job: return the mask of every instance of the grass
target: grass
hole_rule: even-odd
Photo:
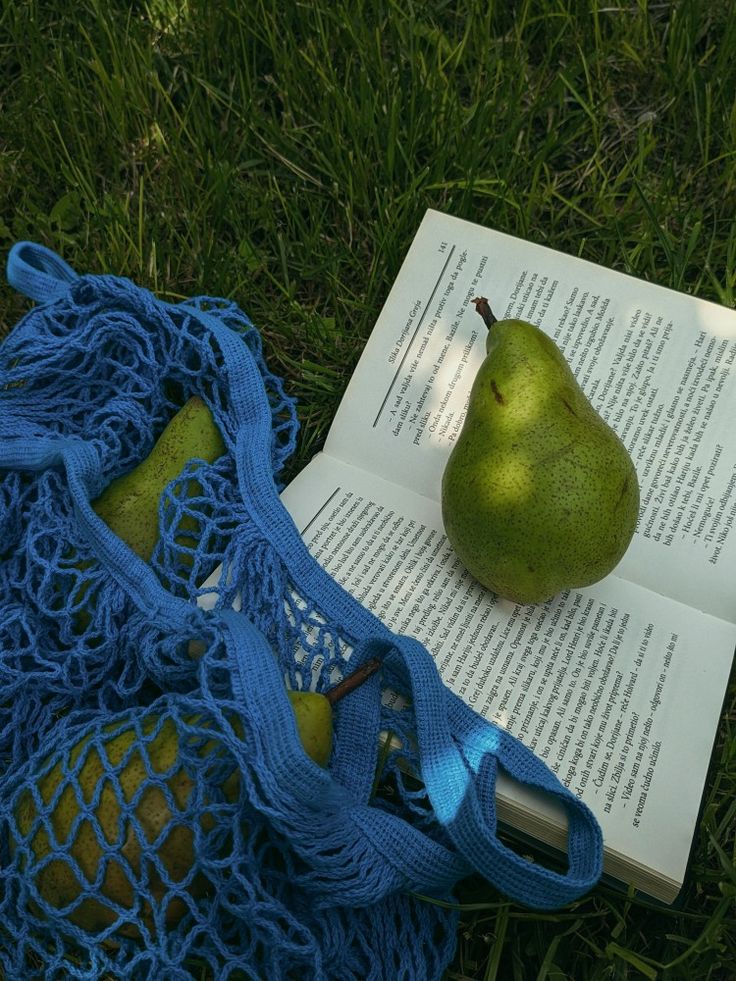
[[[25,237],[52,246],[80,271],[127,275],[168,299],[203,293],[234,297],[263,332],[269,362],[299,399],[302,429],[292,475],[320,448],[337,404],[425,208],[437,208],[732,307],[736,296],[736,61],[736,23],[729,0],[648,3],[644,0],[468,0],[454,5],[444,0],[321,0],[293,4],[264,0],[150,0],[143,2],[20,0],[1,7],[0,250]],[[724,979],[736,976],[736,689],[728,694],[681,908],[662,909],[602,887],[571,909],[541,916],[504,901],[479,882],[464,883],[462,927],[448,979]],[[5,286],[0,289],[0,334],[10,328],[28,305]]]

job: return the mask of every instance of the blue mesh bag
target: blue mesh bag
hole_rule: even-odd
[[[205,296],[169,305],[123,277],[77,274],[54,252],[25,241],[10,250],[9,283],[37,302],[0,346],[0,975],[8,979],[50,978],[221,979],[439,979],[454,955],[458,913],[450,907],[458,880],[478,872],[504,895],[535,909],[554,909],[581,897],[600,878],[602,854],[600,830],[590,811],[519,741],[479,716],[442,684],[432,657],[416,640],[392,633],[313,561],[279,498],[280,476],[298,433],[294,402],[265,364],[259,333],[235,303]],[[140,463],[182,403],[194,395],[206,402],[222,434],[225,452],[212,463],[194,459],[165,489],[159,507],[160,534],[150,562],[142,560],[90,506],[108,484]],[[495,789],[498,770],[560,801],[568,817],[567,866],[561,872],[520,855],[498,836]],[[335,706],[332,754],[326,767],[314,762],[302,745],[287,689],[325,690],[368,659],[378,659],[380,670]],[[204,580],[221,564],[223,572],[202,603]],[[182,531],[192,544],[183,558]],[[196,470],[197,494],[187,493]]]

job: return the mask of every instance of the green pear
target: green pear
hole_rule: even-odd
[[[129,472],[113,480],[98,498],[92,502],[92,507],[111,529],[131,547],[134,552],[146,561],[150,560],[159,537],[159,500],[166,486],[179,475],[190,460],[199,459],[212,463],[226,452],[225,444],[209,408],[200,397],[192,396],[173,417],[161,433],[148,456]],[[187,516],[180,531],[192,533],[180,536],[182,544],[191,547],[196,546],[196,519]],[[198,481],[192,479],[187,489],[189,497],[195,497],[203,491]],[[191,562],[191,556],[183,551],[182,560]]]
[[[625,445],[588,402],[562,352],[540,328],[521,320],[495,320],[485,297],[473,301],[488,327],[485,358],[472,385],[465,422],[444,469],[441,494],[442,516],[447,537],[465,568],[484,586],[503,597],[521,604],[543,603],[564,589],[587,586],[605,577],[622,558],[635,531],[639,508],[639,487],[635,468]]]
[[[185,819],[195,782],[183,766],[175,769],[179,751],[179,733],[172,719],[152,714],[144,718],[140,731],[151,740],[140,744],[134,726],[114,722],[104,728],[104,762],[88,735],[63,754],[38,781],[38,793],[47,806],[63,783],[63,789],[48,819],[61,852],[52,843],[44,822],[39,823],[30,843],[36,864],[53,851],[58,854],[35,875],[35,884],[41,896],[51,905],[62,909],[79,898],[83,888],[65,854],[70,856],[90,884],[96,880],[104,852],[96,833],[96,824],[111,851],[99,890],[100,898],[84,898],[68,916],[71,922],[90,932],[101,931],[115,922],[117,915],[104,898],[131,910],[135,903],[136,879],[142,875],[142,854],[145,847],[164,836],[156,851],[171,881],[182,882],[194,864],[195,832],[173,814],[162,785],[148,779],[144,753],[154,774],[174,770],[164,781],[178,810]],[[327,766],[332,746],[332,707],[325,696],[313,692],[288,692],[305,752],[320,766]],[[18,833],[26,838],[31,832],[38,813],[33,795],[27,790],[21,797],[15,813]],[[100,794],[94,809],[95,822],[83,818],[76,828],[73,841],[68,842],[81,811],[74,783],[65,781],[64,774],[81,759],[76,781],[84,803],[88,805]],[[139,793],[134,812],[147,841],[141,841],[138,830],[130,820],[123,825],[120,796],[128,803]],[[173,896],[166,908],[166,925],[173,927],[187,910],[185,901]],[[166,887],[151,862],[148,868],[148,889],[159,902],[167,893]],[[239,770],[226,779],[222,787],[226,800],[235,801],[239,793]],[[194,898],[203,895],[210,885],[201,874],[194,879],[189,890]],[[221,751],[221,744],[212,738],[198,750],[201,758]],[[149,930],[154,927],[149,903],[143,903],[142,916]],[[205,812],[199,819],[204,832],[213,828],[213,817]],[[141,933],[130,923],[120,928],[121,935],[138,937]],[[106,774],[114,767],[118,776],[112,781]],[[119,856],[133,869],[132,879]]]
[[[128,544],[136,554],[147,562],[151,559],[160,534],[159,523],[159,501],[167,485],[179,475],[189,461],[195,459],[212,463],[226,452],[225,444],[210,409],[200,397],[192,396],[172,418],[159,436],[148,456],[130,471],[114,479],[90,505],[115,534]],[[180,521],[175,541],[183,547],[176,558],[186,568],[192,568],[192,555],[187,549],[196,548],[199,528],[196,517],[186,513]],[[90,621],[89,611],[84,607],[91,580],[82,576],[73,592],[73,604],[79,608],[74,621],[78,632],[86,629]],[[191,478],[186,487],[187,498],[194,498],[202,493],[201,483]],[[93,564],[87,561],[72,561],[72,568],[82,573]]]
[[[150,713],[139,723],[144,740],[126,718],[105,726],[102,739],[93,743],[89,735],[45,761],[35,787],[46,809],[45,820],[40,820],[35,799],[29,788],[21,794],[14,814],[17,831],[34,855],[30,871],[39,893],[48,904],[62,910],[79,898],[84,889],[73,868],[75,862],[88,884],[94,883],[105,863],[96,897],[85,897],[67,916],[72,923],[90,932],[99,932],[113,925],[119,916],[105,900],[132,911],[136,902],[137,881],[146,873],[147,889],[158,903],[166,898],[168,890],[151,861],[146,869],[142,868],[144,852],[152,842],[170,881],[183,882],[194,865],[196,841],[192,827],[176,819],[191,820],[190,800],[196,781],[183,765],[179,766],[179,732],[172,718]],[[333,705],[360,684],[381,665],[371,659],[325,694],[306,691],[287,691],[299,735],[306,754],[321,767],[326,767],[331,756],[333,733]],[[173,895],[165,907],[166,928],[173,928],[187,911],[187,902]],[[223,753],[222,743],[213,737],[196,750],[204,765]],[[237,768],[222,783],[225,800],[235,802],[240,794],[240,772]],[[194,901],[213,887],[201,872],[187,886]],[[128,804],[136,797],[134,812],[140,829],[129,820],[123,824],[121,798]],[[149,900],[141,903],[141,915],[150,933],[155,927]],[[133,923],[117,927],[120,935],[140,939],[140,931]],[[214,827],[214,816],[204,811],[198,820],[204,833]],[[84,805],[93,807],[94,821],[81,818],[80,794]],[[144,754],[153,774],[169,774],[161,781],[150,780]],[[54,857],[37,872],[34,867],[53,853]],[[172,811],[162,784],[167,787],[176,808]],[[235,719],[232,727],[242,739],[242,725]],[[10,836],[11,855],[16,853],[17,842]],[[194,715],[186,720],[191,725],[199,720]],[[65,775],[75,770],[73,782]],[[97,830],[104,840],[104,851]]]

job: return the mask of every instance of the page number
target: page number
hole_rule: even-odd
[[[439,253],[445,253],[448,247],[448,243],[444,241],[440,243],[438,250]]]

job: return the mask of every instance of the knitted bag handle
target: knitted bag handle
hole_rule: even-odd
[[[377,678],[352,694],[341,713],[340,726],[361,736],[339,742],[328,778],[350,792],[349,815],[362,834],[384,856],[393,888],[441,889],[476,869],[512,899],[536,908],[554,908],[579,898],[598,881],[602,868],[602,835],[591,810],[561,783],[549,768],[516,738],[480,716],[444,686],[433,658],[417,640],[394,634],[335,581],[311,556],[290,516],[281,502],[267,460],[271,451],[272,421],[263,381],[250,348],[216,318],[197,308],[180,305],[207,327],[220,348],[229,387],[228,415],[236,436],[235,457],[240,496],[251,520],[275,549],[295,586],[305,597],[319,597],[320,605],[362,642],[354,649],[355,662],[374,655],[383,661],[385,682],[412,702],[422,778],[435,814],[453,848],[440,843],[398,818],[367,804],[377,751],[376,741],[365,737],[373,726],[377,735],[380,689]],[[0,466],[38,469],[63,460],[81,526],[97,556],[141,609],[155,610],[160,621],[176,626],[192,614],[192,604],[167,593],[151,569],[114,535],[88,504],[94,453],[80,441],[61,437],[37,442],[7,440],[0,448]],[[244,612],[211,611],[226,636],[235,691],[271,749],[277,770],[289,773],[289,759],[303,758],[294,726],[282,728],[286,698],[276,712],[264,703],[263,693],[282,683],[274,658],[252,656],[265,641]],[[497,834],[496,781],[499,766],[516,780],[561,802],[568,819],[568,869],[562,874],[528,860],[502,843]],[[78,275],[50,250],[26,242],[15,245],[8,259],[8,277],[15,287],[43,303],[61,297]],[[289,792],[314,802],[314,773],[311,782],[295,782]],[[346,902],[360,901],[346,886],[341,898]]]
[[[70,283],[79,278],[77,273],[59,256],[51,250],[39,244],[21,240],[10,249],[7,261],[7,279],[11,286],[28,297],[40,303],[52,302],[64,295]]]

